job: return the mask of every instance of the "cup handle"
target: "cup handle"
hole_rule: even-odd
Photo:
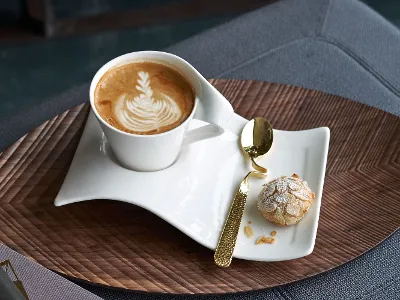
[[[226,98],[205,79],[201,77],[201,93],[199,97],[199,102],[194,115],[194,119],[202,120],[211,124],[209,124],[186,132],[184,140],[184,146],[198,141],[215,137],[222,135],[227,128],[229,122],[234,114],[233,108]]]
[[[201,77],[201,93],[199,97],[199,102],[194,115],[194,118],[208,122],[218,126],[225,131],[229,122],[234,114],[233,107],[225,97],[205,79]]]
[[[225,131],[220,127],[213,124],[209,124],[204,126],[203,126],[187,131],[184,138],[183,145],[186,145],[194,143],[199,141],[216,137],[222,135]]]

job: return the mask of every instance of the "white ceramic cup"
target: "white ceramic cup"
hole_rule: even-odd
[[[193,117],[216,125],[224,129],[234,114],[232,106],[196,69],[183,59],[170,53],[154,51],[141,51],[126,54],[113,59],[100,68],[93,78],[90,87],[90,103],[93,111],[98,120],[103,131],[118,161],[126,168],[137,171],[155,171],[167,168],[173,164],[177,159],[182,148],[183,141],[189,126],[189,124]],[[113,127],[103,120],[97,111],[94,102],[94,92],[99,81],[106,72],[113,68],[138,61],[150,61],[166,64],[179,72],[187,78],[191,84],[195,92],[195,101],[193,110],[187,119],[180,125],[166,132],[152,135],[140,135],[123,132]]]

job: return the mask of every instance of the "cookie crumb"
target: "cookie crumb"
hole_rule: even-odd
[[[277,232],[275,230],[271,232],[271,236],[276,236],[277,234]]]
[[[258,238],[256,242],[257,246],[259,244],[274,244],[276,242],[275,238],[268,237],[264,236],[262,236]]]
[[[254,234],[254,232],[251,226],[244,226],[244,233],[247,238],[249,238],[253,236]]]

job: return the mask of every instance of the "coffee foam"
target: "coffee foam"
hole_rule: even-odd
[[[95,92],[95,106],[101,117],[112,126],[126,132],[138,134],[155,134],[167,131],[180,125],[190,114],[194,105],[194,94],[192,88],[186,79],[179,73],[171,68],[159,63],[151,62],[137,62],[121,66],[108,71],[100,80]]]

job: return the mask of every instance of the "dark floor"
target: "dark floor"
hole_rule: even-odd
[[[81,36],[64,37],[19,44],[0,44],[0,117],[11,115],[22,108],[35,104],[39,100],[56,94],[75,85],[88,82],[99,67],[112,58],[124,53],[140,50],[158,50],[182,40],[206,29],[233,18],[238,14],[233,14],[209,19],[204,18],[197,20],[174,22],[157,26],[120,30]],[[366,0],[365,2],[374,8],[396,25],[400,27],[400,0]],[[59,7],[59,14],[68,16],[70,7]],[[77,7],[81,14],[87,13],[87,6]],[[106,1],[96,1],[99,5],[96,9],[100,10],[104,9],[100,4]],[[115,5],[122,5],[127,1],[117,0]],[[71,2],[84,3],[79,1]]]

